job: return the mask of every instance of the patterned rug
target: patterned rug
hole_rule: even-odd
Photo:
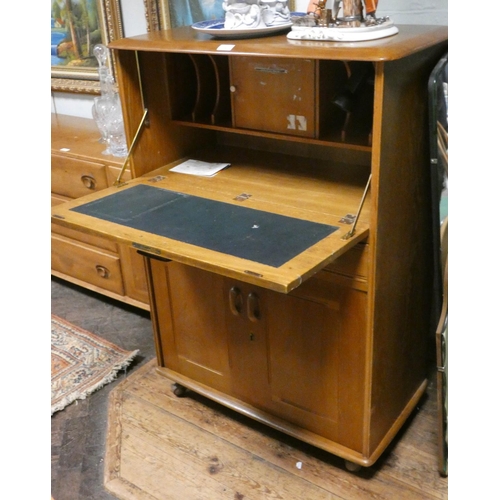
[[[129,365],[139,351],[126,351],[115,345],[52,314],[51,321],[51,414],[64,408],[69,404],[78,399],[84,399],[89,395],[115,379],[119,371]]]

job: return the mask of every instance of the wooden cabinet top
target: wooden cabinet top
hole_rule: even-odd
[[[99,132],[95,123],[92,119],[51,113],[51,147],[52,153],[59,154],[69,155],[83,159],[95,161],[109,165],[122,167],[124,159],[102,154],[105,149],[105,145],[99,142],[100,136]]]
[[[195,31],[190,26],[154,32],[143,35],[117,40],[111,43],[108,47],[115,49],[144,51],[247,55],[274,57],[286,57],[362,61],[389,61],[399,59],[446,41],[448,36],[448,26],[414,25],[398,25],[399,34],[377,40],[361,42],[343,42],[290,40],[286,38],[286,34],[261,38],[241,39],[219,39]],[[222,45],[235,45],[231,50],[221,50]]]

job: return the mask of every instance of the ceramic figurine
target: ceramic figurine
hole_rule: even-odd
[[[277,26],[281,24],[286,24],[290,22],[290,13],[287,0],[260,0],[262,16],[267,27],[268,26]]]
[[[368,26],[374,26],[385,22],[388,18],[376,18],[376,12],[378,5],[378,0],[348,0],[333,0],[333,8],[330,15],[327,14],[326,4],[326,0],[310,0],[307,9],[307,13],[315,16],[318,24],[325,25],[325,19],[328,19],[326,26],[331,24],[336,25],[345,25],[353,27]],[[341,2],[343,9],[343,15],[340,19],[338,16],[340,10]],[[364,4],[364,16],[363,13],[363,2]]]
[[[225,13],[224,29],[252,29],[263,28],[285,24],[290,22],[290,12],[287,4],[287,0],[224,0],[222,6]]]
[[[265,24],[261,17],[260,8],[258,4],[259,0],[249,0],[245,1],[231,0],[224,0],[222,5],[225,12],[225,29],[244,29],[265,27]]]
[[[333,9],[326,9],[327,0],[309,0],[306,15],[293,16],[292,20],[293,24],[291,30],[287,35],[288,40],[312,40],[342,42],[351,42],[372,40],[397,34],[399,30],[388,17],[377,17],[376,12],[378,5],[378,0],[333,0]],[[342,7],[341,17],[339,15]]]

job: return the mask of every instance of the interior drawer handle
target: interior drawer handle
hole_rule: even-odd
[[[260,316],[259,300],[257,294],[251,292],[247,298],[247,313],[248,317],[251,321],[255,322],[259,320],[261,315]]]
[[[96,186],[96,182],[94,177],[87,175],[82,175],[81,178],[81,180],[84,186],[89,189],[94,190],[95,190]]]
[[[95,267],[97,272],[100,277],[107,279],[110,277],[110,273],[108,269],[105,267],[100,265],[96,265]]]
[[[243,308],[243,301],[241,292],[238,287],[234,286],[229,290],[229,306],[232,313],[236,316],[240,315]]]

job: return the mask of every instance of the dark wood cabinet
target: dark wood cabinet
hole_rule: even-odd
[[[413,410],[426,389],[426,357],[432,337],[432,236],[427,119],[427,81],[431,70],[447,48],[447,28],[428,26],[400,26],[398,35],[377,41],[357,43],[290,41],[284,36],[232,41],[233,47],[186,27],[113,42],[128,139],[139,136],[131,162],[133,180],[54,209],[53,222],[129,246],[145,255],[159,371],[181,387],[189,388],[275,428],[362,466],[369,466],[377,460]],[[231,164],[211,178],[171,172],[171,168],[188,159]],[[145,115],[145,126],[136,132]],[[352,77],[362,84],[353,87]]]
[[[328,271],[322,271],[289,294],[282,294],[260,287],[174,262],[165,263],[151,258],[151,282],[157,314],[157,343],[163,365],[176,374],[197,382],[186,384],[197,391],[199,383],[224,393],[223,400],[237,407],[244,401],[256,409],[361,452],[362,412],[365,376],[359,365],[366,354],[364,339],[359,337],[367,325],[367,290],[347,284],[344,276]],[[284,422],[278,428],[283,429]]]

